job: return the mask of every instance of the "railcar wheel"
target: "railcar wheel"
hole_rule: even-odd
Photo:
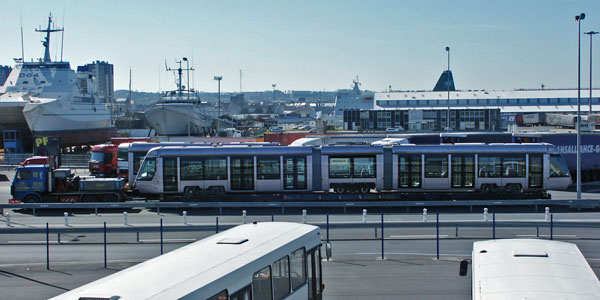
[[[370,192],[371,190],[371,189],[368,185],[364,185],[360,187],[360,192],[364,194],[366,194]]]
[[[334,191],[339,194],[341,194],[345,192],[345,190],[344,186],[340,185],[334,187]]]

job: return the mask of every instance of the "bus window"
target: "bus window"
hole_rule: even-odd
[[[290,287],[289,264],[289,259],[287,256],[273,263],[272,269],[273,271],[273,284],[274,296],[275,300],[282,299],[290,293]]]
[[[155,174],[156,170],[156,158],[149,158],[151,159],[146,159],[141,168],[139,173],[140,173],[138,180],[144,181],[148,181],[152,180]]]
[[[291,282],[292,289],[294,290],[304,284],[306,280],[306,274],[305,253],[305,249],[301,248],[291,253],[290,258]]]
[[[248,286],[247,286],[236,292],[231,295],[230,300],[252,300],[251,287],[249,284]]]
[[[207,300],[227,300],[228,298],[228,293],[227,289],[224,290],[208,298]]]
[[[254,273],[252,282],[253,300],[272,300],[271,272],[270,266],[268,266],[255,273]]]

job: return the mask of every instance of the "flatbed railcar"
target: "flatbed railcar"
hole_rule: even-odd
[[[439,193],[470,193],[478,196],[503,194],[509,193],[513,196],[529,194],[544,195],[547,190],[562,190],[567,188],[571,180],[566,164],[554,145],[543,143],[523,144],[479,144],[399,145],[391,147],[375,146],[332,146],[310,147],[279,146],[258,148],[158,147],[149,151],[138,173],[134,186],[141,193],[161,196],[214,194],[307,193],[357,193],[367,195],[374,192],[388,192],[413,195]]]

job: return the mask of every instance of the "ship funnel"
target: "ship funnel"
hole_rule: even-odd
[[[449,70],[445,70],[441,75],[438,81],[433,90],[434,91],[456,91],[453,79],[452,72]],[[449,84],[449,88],[448,90],[448,86]]]

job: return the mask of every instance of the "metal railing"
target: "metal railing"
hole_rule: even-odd
[[[74,167],[87,168],[91,153],[87,152],[88,153],[77,153],[61,154],[62,163],[61,166],[64,167]],[[34,156],[33,153],[15,153],[7,152],[0,155],[0,165],[8,167],[12,167],[18,165],[26,159]]]
[[[600,237],[597,233],[600,226],[600,220],[593,219],[584,221],[578,219],[557,221],[547,208],[543,218],[519,220],[498,220],[495,213],[488,214],[487,208],[478,220],[450,220],[441,221],[439,213],[428,215],[426,208],[421,215],[409,215],[411,221],[385,220],[397,218],[395,215],[382,213],[367,221],[367,211],[363,210],[362,220],[330,222],[330,214],[325,215],[325,220],[307,222],[306,210],[302,212],[301,222],[321,227],[323,242],[380,242],[380,258],[386,259],[386,248],[397,242],[435,241],[435,246],[430,243],[431,254],[440,259],[441,249],[455,241],[495,239],[519,237],[519,233],[525,233],[535,238],[571,240],[580,238],[567,235],[555,235],[555,229],[566,231],[575,229],[585,236],[585,241],[600,241]],[[107,237],[109,233],[137,233],[137,240],[119,243],[132,244],[140,244],[140,233],[157,233],[161,236],[153,244],[160,244],[160,254],[164,254],[165,232],[188,232],[192,235],[202,231],[206,235],[219,232],[247,222],[246,211],[243,211],[239,222],[219,223],[219,216],[215,217],[215,223],[192,224],[187,222],[187,214],[184,210],[180,223],[163,224],[163,217],[158,222],[135,225],[129,224],[127,213],[123,213],[123,224],[113,224],[107,225],[106,221],[96,224],[69,224],[68,213],[64,214],[64,225],[48,224],[11,226],[10,215],[6,216],[7,227],[0,227],[0,234],[45,234],[46,239],[37,245],[46,245],[46,267],[50,270],[50,245],[74,245],[78,242],[61,242],[61,234],[73,235],[80,234],[103,234],[102,238],[96,237],[94,242],[88,242],[84,244],[103,244],[104,267],[107,268]],[[423,230],[428,235],[395,235],[404,230],[413,230],[415,229]],[[512,228],[510,235],[505,232],[500,236],[499,229]],[[189,239],[189,241],[172,241],[167,243],[191,243],[196,239]],[[50,234],[57,234],[57,241],[50,242]],[[275,215],[271,215],[271,221],[275,221]],[[372,237],[366,232],[375,232]],[[443,235],[441,229],[447,230]],[[584,229],[590,229],[589,233]]]

